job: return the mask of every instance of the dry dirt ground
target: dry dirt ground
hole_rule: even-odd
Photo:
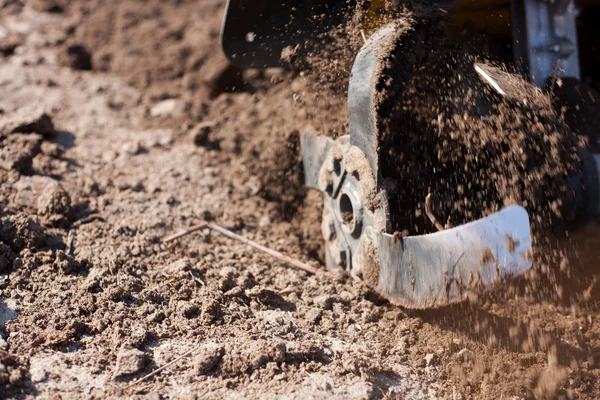
[[[286,73],[241,71],[227,65],[219,52],[218,39],[223,0],[42,1],[2,0],[0,10],[0,398],[357,398],[483,398],[506,399],[600,397],[600,294],[594,285],[576,302],[542,299],[532,294],[457,306],[435,311],[415,312],[390,305],[362,284],[335,273],[308,274],[282,265],[236,242],[204,231],[165,246],[160,238],[209,218],[258,242],[319,266],[320,259],[319,195],[299,189],[298,131],[309,128],[335,135],[345,132],[344,98],[312,96],[302,77]],[[199,350],[142,383],[131,383],[197,346]]]

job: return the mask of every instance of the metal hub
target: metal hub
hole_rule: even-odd
[[[375,188],[367,188],[365,182],[372,174],[368,161],[360,149],[351,146],[349,136],[344,136],[335,141],[329,150],[319,171],[318,184],[324,195],[324,202],[322,231],[326,244],[327,267],[331,269],[343,269],[351,275],[362,277],[363,256],[362,251],[368,236],[374,241],[373,234],[376,230],[376,214],[380,215],[379,224],[386,219],[385,206],[379,210],[368,209],[361,198],[361,193]],[[380,198],[384,195],[379,193]]]

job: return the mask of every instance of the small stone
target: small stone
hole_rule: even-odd
[[[115,378],[138,373],[142,371],[146,366],[148,362],[148,358],[144,352],[134,348],[128,348],[122,347],[117,356],[116,371],[114,375]]]
[[[135,141],[133,142],[127,143],[123,145],[122,150],[123,150],[125,154],[132,155],[136,155],[140,154],[145,150],[144,148],[139,141]]]
[[[150,111],[151,116],[156,117],[163,117],[171,115],[175,109],[177,105],[177,101],[174,99],[169,99],[160,102],[153,107]]]

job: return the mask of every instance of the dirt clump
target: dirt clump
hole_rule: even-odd
[[[148,362],[147,354],[135,348],[121,348],[117,356],[116,370],[115,371],[114,377],[117,378],[138,373],[142,371],[146,366]]]
[[[24,382],[28,372],[27,365],[22,364],[22,361],[17,357],[3,350],[0,350],[0,387],[5,395],[10,395],[19,392],[15,389],[20,387]]]
[[[71,44],[65,48],[64,52],[60,54],[59,58],[59,62],[61,65],[66,66],[74,70],[84,70],[88,71],[93,69],[92,56],[84,46],[79,44]]]

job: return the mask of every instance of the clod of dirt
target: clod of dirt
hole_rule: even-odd
[[[65,148],[59,144],[45,141],[41,143],[41,152],[45,155],[54,158],[61,158],[65,151]]]
[[[219,288],[222,292],[226,292],[235,287],[236,285],[237,272],[235,268],[231,267],[224,267],[218,272],[221,277],[219,284]]]
[[[210,121],[206,121],[199,124],[194,127],[191,133],[192,138],[195,145],[203,147],[207,146],[210,142],[210,135],[215,124],[214,122]]]
[[[28,174],[32,173],[33,167],[33,158],[41,152],[42,136],[35,134],[12,134],[0,141],[0,168],[8,171],[13,170],[23,174]],[[0,139],[3,137],[0,134]]]
[[[222,311],[221,306],[219,302],[213,299],[209,299],[202,305],[201,312],[201,318],[209,323],[211,323],[217,320],[221,317]]]
[[[40,12],[55,13],[57,14],[62,13],[69,2],[69,0],[35,0],[31,5],[33,9]]]
[[[62,273],[67,274],[71,274],[78,273],[83,267],[85,263],[77,260],[73,257],[67,254],[63,250],[57,251],[55,260],[53,266],[59,269]]]
[[[28,372],[26,367],[21,362],[19,358],[3,350],[0,350],[0,391],[4,394],[10,393],[22,384]]]
[[[222,368],[223,374],[231,376],[237,376],[241,373],[250,373],[255,370],[260,368],[269,362],[275,362],[279,363],[285,360],[287,352],[285,343],[279,340],[259,340],[255,341],[249,341],[242,346],[237,346],[233,348],[228,348],[222,359]]]
[[[1,115],[0,118],[0,135],[8,135],[14,133],[36,133],[43,136],[52,136],[55,132],[54,124],[51,117],[42,109],[35,107],[22,107],[13,112]]]
[[[116,378],[124,377],[141,372],[148,364],[149,360],[146,354],[138,349],[122,347],[119,351],[117,358],[116,369],[113,377]]]
[[[61,65],[68,67],[74,70],[93,70],[92,60],[92,56],[84,46],[80,44],[72,44],[67,47],[63,52],[59,54],[58,61]]]
[[[333,306],[335,303],[340,301],[341,299],[336,295],[323,294],[323,295],[318,296],[313,299],[313,303],[314,305],[326,310],[331,310]]]
[[[71,199],[68,193],[67,193],[59,182],[52,180],[44,188],[37,200],[37,209],[38,215],[45,216],[61,216],[63,217],[68,216],[71,211]]]
[[[214,344],[216,345],[208,345],[204,348],[195,356],[193,360],[194,370],[198,375],[205,375],[211,372],[217,367],[221,360],[225,352],[223,346]]]
[[[16,214],[0,220],[0,241],[7,245],[17,253],[27,247],[39,248],[45,245],[47,237],[43,229],[36,218],[23,214]]]
[[[12,263],[16,259],[17,255],[9,246],[4,243],[0,242],[0,274],[4,274],[8,273],[11,269]]]
[[[23,44],[23,39],[21,35],[10,34],[0,39],[0,55],[6,57],[10,56],[14,54],[16,48]]]

